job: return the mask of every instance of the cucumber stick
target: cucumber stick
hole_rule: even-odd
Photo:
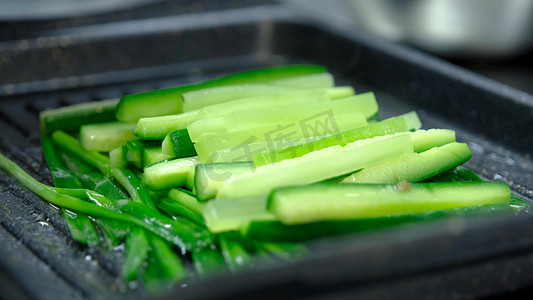
[[[137,122],[140,118],[167,115],[182,113],[182,94],[186,92],[212,87],[235,84],[250,83],[262,83],[292,77],[303,75],[321,73],[325,73],[326,69],[322,66],[306,65],[293,65],[286,66],[266,68],[238,73],[202,82],[171,88],[152,91],[137,94],[127,95],[121,98],[116,108],[116,117],[119,121],[130,122]]]
[[[228,181],[233,177],[247,172],[251,172],[254,168],[252,162],[234,162],[232,163],[217,163],[197,164],[196,167],[194,181],[194,189],[198,200],[205,201],[215,197],[218,190],[223,183]]]
[[[352,87],[346,86],[341,87],[323,88],[291,91],[282,93],[276,93],[262,94],[224,103],[207,106],[197,110],[198,114],[198,119],[204,119],[224,116],[238,110],[250,109],[263,107],[268,108],[274,107],[278,105],[285,105],[310,102],[322,102],[339,99],[351,96],[355,93]]]
[[[433,211],[418,213],[412,213],[388,216],[368,218],[363,218],[347,220],[320,221],[311,223],[286,225],[277,220],[265,221],[254,220],[241,227],[240,231],[245,238],[257,241],[288,242],[302,242],[323,237],[329,237],[341,234],[358,233],[383,229],[406,224],[410,224],[419,222],[439,220],[449,217],[458,218],[469,218],[474,216],[487,215],[492,215],[496,213],[518,213],[529,208],[532,205],[523,201],[518,202],[512,201],[497,204],[493,204]]]
[[[391,134],[421,128],[421,123],[415,111],[396,117],[391,118],[380,122],[371,124],[346,131],[303,144],[298,144],[294,146],[281,149],[272,150],[256,153],[253,157],[254,165],[257,167],[287,159],[298,157],[313,151],[318,150],[337,145],[343,146],[353,141]]]
[[[365,126],[367,122],[364,116],[358,112],[348,111],[332,118],[328,115],[322,116],[308,124],[303,124],[296,121],[283,125],[278,124],[225,133],[212,134],[204,135],[194,144],[197,154],[203,162],[211,162],[216,160],[215,153],[221,150],[229,149],[238,153],[244,151],[245,160],[252,161],[254,152],[253,154],[247,145],[262,142],[266,142],[269,149],[281,149],[295,144],[287,144],[287,139],[292,140],[304,138],[315,138],[327,136],[337,132]]]
[[[408,135],[392,137],[379,137],[362,141],[356,145],[349,144],[345,147],[336,146],[312,152],[301,157],[283,161],[278,164],[263,166],[250,173],[245,173],[230,180],[222,185],[218,191],[217,198],[236,197],[269,193],[272,189],[285,186],[313,183],[347,174],[401,154],[413,152],[411,141]]]
[[[243,197],[218,199],[208,202],[203,212],[203,217],[210,232],[215,233],[237,230],[254,219],[254,221],[265,220],[274,220],[276,219],[274,215],[266,209],[268,199],[268,195],[259,195]]]
[[[231,85],[215,87],[189,92],[183,94],[183,111],[186,112],[198,109],[210,105],[217,104],[261,94],[268,94],[284,92],[289,92],[293,90],[325,88],[331,88],[335,85],[331,74],[327,73],[313,74],[286,78],[261,84],[249,84]]]
[[[396,157],[373,166],[368,167],[345,178],[342,182],[355,183],[372,183],[395,184],[401,181],[418,182],[460,165],[470,159],[472,155],[467,145],[463,143],[454,142],[440,147],[435,147],[420,153],[409,153]]]
[[[99,123],[115,121],[115,113],[118,99],[105,100],[78,104],[42,111],[39,116],[40,118],[41,130],[42,134],[50,134],[56,130],[62,130],[68,132],[78,132],[82,125],[90,123]]]
[[[335,81],[333,75],[329,73],[325,72],[323,73],[311,74],[285,78],[271,81],[267,84],[278,86],[282,86],[301,88],[326,88],[335,86]]]
[[[170,132],[163,141],[161,146],[162,152],[171,156],[179,158],[192,156],[196,156],[196,151],[188,133],[187,129],[179,129]]]
[[[213,133],[222,133],[230,131],[238,131],[267,126],[283,126],[287,124],[297,124],[305,128],[318,126],[317,121],[328,121],[334,123],[338,122],[334,119],[340,115],[349,112],[358,112],[362,113],[365,119],[370,117],[378,111],[378,106],[373,93],[366,93],[333,101],[327,101],[309,102],[304,105],[300,104],[292,104],[273,107],[266,111],[264,108],[244,109],[235,111],[221,118],[217,118],[203,119],[190,124],[187,128],[192,141],[196,142],[203,135]]]
[[[301,90],[297,90],[281,93],[273,93],[261,94],[223,103],[211,105],[199,109],[186,112],[180,114],[147,118],[143,118],[138,121],[134,134],[142,139],[162,139],[171,131],[185,128],[192,123],[201,119],[221,117],[229,114],[234,111],[239,110],[290,104],[307,102],[312,101],[327,101],[351,96],[355,93],[352,87],[335,87],[334,88]]]
[[[266,152],[268,150],[274,151],[279,150],[283,153],[282,149],[286,149],[297,146],[307,144],[325,137],[326,136],[313,136],[306,138],[300,138],[276,141],[267,141],[253,143],[226,149],[216,151],[213,155],[213,162],[228,162],[251,161],[255,157],[254,153],[258,154]]]
[[[390,216],[411,213],[419,213],[431,211],[509,202],[511,192],[509,188],[504,182],[457,182],[453,183],[419,183],[403,185],[365,184],[320,184],[298,187],[290,187],[276,190],[270,196],[268,208],[283,224],[302,224],[320,221],[357,219]]]
[[[146,186],[154,190],[159,190],[177,187],[182,187],[187,185],[188,178],[191,177],[190,173],[194,173],[195,166],[199,161],[198,157],[191,157],[189,158],[174,159],[170,161],[162,162],[149,166],[144,169],[144,176],[143,180]]]
[[[142,168],[146,168],[147,166],[167,160],[173,159],[174,157],[170,155],[163,152],[161,148],[162,147],[149,147],[143,149],[143,156],[142,161],[143,165]]]
[[[80,131],[80,138],[82,146],[87,150],[93,150],[103,152],[108,152],[122,145],[128,141],[137,138],[132,134],[136,125],[132,123],[112,122],[106,123],[90,124],[81,126]]]

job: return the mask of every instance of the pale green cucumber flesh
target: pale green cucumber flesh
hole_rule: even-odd
[[[260,142],[268,142],[267,149],[283,149],[294,145],[285,142],[305,138],[322,137],[326,135],[334,134],[340,131],[365,126],[367,123],[363,115],[358,112],[347,111],[339,116],[332,117],[328,115],[322,116],[308,124],[303,124],[297,121],[283,125],[274,125],[246,130],[224,133],[226,134],[214,134],[204,135],[197,140],[194,146],[199,157],[204,162],[216,161],[215,153],[220,150],[231,149],[237,152],[244,152],[247,161],[251,161],[255,153],[250,151],[248,145]]]
[[[118,120],[128,122],[137,122],[140,118],[177,114],[182,112],[182,94],[186,92],[210,87],[235,84],[250,83],[258,83],[271,81],[284,78],[308,74],[321,73],[327,72],[325,68],[320,66],[306,65],[292,65],[288,66],[266,68],[242,72],[198,83],[177,87],[124,96],[117,105],[116,110],[116,116]]]
[[[244,225],[253,220],[274,220],[275,218],[273,214],[266,209],[268,195],[260,195],[256,196],[237,198],[216,199],[208,202],[203,213],[203,217],[210,232],[215,233],[237,230]]]
[[[279,80],[270,81],[269,84],[289,87],[302,88],[308,88],[312,89],[317,88],[327,88],[334,87],[335,83],[333,75],[329,73],[319,73],[315,74],[305,75],[300,76],[292,77]]]
[[[196,167],[194,181],[194,187],[197,199],[201,201],[205,201],[215,197],[218,190],[221,185],[229,180],[233,177],[253,170],[253,164],[249,162],[235,162],[233,163],[217,163],[197,164]]]
[[[399,136],[395,137],[368,139],[356,146],[352,144],[350,149],[339,146],[332,147],[312,152],[304,156],[257,168],[251,173],[246,173],[236,177],[222,185],[218,190],[217,198],[226,198],[269,193],[272,189],[285,186],[313,183],[353,172],[398,155],[413,151],[410,138],[406,136]]]
[[[329,88],[334,87],[333,77],[327,73],[313,74],[282,78],[274,81],[266,81],[262,83],[229,85],[212,87],[196,91],[187,92],[182,95],[183,99],[183,109],[185,112],[195,110],[210,105],[222,103],[255,95],[264,94],[284,92],[294,90],[324,88]]]
[[[114,149],[109,152],[109,157],[111,166],[115,168],[122,168],[126,167],[127,163],[126,159],[125,159],[122,146],[121,146]]]
[[[454,142],[440,147],[435,147],[420,153],[410,153],[399,156],[370,167],[366,168],[347,177],[341,182],[395,184],[401,181],[414,182],[418,182],[460,165],[470,159],[472,155],[467,145],[463,143]]]
[[[326,137],[317,140],[309,143],[272,151],[271,150],[255,154],[253,158],[254,164],[257,167],[280,161],[287,159],[298,157],[313,151],[318,150],[337,145],[343,146],[353,141],[363,139],[386,135],[399,132],[404,132],[411,129],[420,128],[421,124],[415,111],[404,115],[392,118],[379,122],[356,128]]]
[[[250,161],[254,158],[254,154],[263,153],[267,151],[274,151],[288,148],[306,144],[315,141],[324,137],[325,136],[315,136],[317,137],[300,138],[296,139],[282,140],[273,142],[269,141],[258,142],[246,145],[247,149],[243,149],[246,147],[239,147],[220,150],[214,153],[213,158],[213,162],[227,162]]]
[[[144,148],[143,153],[143,158],[142,160],[143,164],[143,168],[145,168],[150,165],[166,160],[172,159],[174,157],[165,153],[164,154],[160,147],[153,147],[151,148]]]
[[[184,129],[190,124],[198,120],[198,111],[192,111],[188,112],[174,115],[170,115],[146,118],[141,118],[137,123],[134,133],[137,136],[142,139],[148,139],[153,140],[164,139],[166,135],[172,131],[179,129]]]
[[[277,105],[284,105],[292,103],[300,103],[308,101],[329,101],[330,97],[329,96],[328,89],[322,89],[318,90],[301,90],[278,93],[266,94],[268,95],[261,94],[227,102],[208,106],[201,109],[198,112],[199,119],[221,117],[229,114],[237,110],[253,109],[263,107],[273,107]]]
[[[344,220],[390,216],[411,213],[420,213],[430,211],[508,202],[511,194],[509,187],[503,182],[456,182],[454,183],[421,183],[398,185],[360,184],[319,184],[302,187],[293,187],[276,190],[271,194],[269,202],[269,210],[275,214],[283,224],[300,224],[312,222],[332,220]]]
[[[83,147],[88,150],[92,150],[104,152],[108,152],[122,145],[128,141],[137,138],[132,134],[136,124],[131,123],[113,122],[109,122],[107,123],[90,124],[81,126],[80,133],[80,140]]]
[[[306,126],[317,126],[311,123],[319,118],[327,117],[331,118],[347,112],[361,112],[366,119],[378,111],[378,106],[373,93],[365,93],[333,101],[321,102],[310,102],[305,105],[297,104],[285,105],[271,108],[267,111],[263,109],[258,109],[242,110],[236,111],[224,117],[223,125],[226,130],[244,130],[248,128],[259,127],[266,125],[277,124],[281,124],[291,122],[297,122]]]
[[[198,157],[192,157],[188,158],[183,158],[159,163],[149,166],[144,169],[144,176],[143,180],[146,186],[154,190],[159,190],[185,186],[189,172],[193,172],[195,166],[199,161]]]

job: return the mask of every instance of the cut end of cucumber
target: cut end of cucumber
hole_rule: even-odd
[[[108,152],[124,144],[128,141],[137,138],[132,134],[135,127],[135,123],[110,122],[108,123],[103,123],[83,125],[80,130],[80,140],[83,147],[88,150],[93,150],[103,152]]]

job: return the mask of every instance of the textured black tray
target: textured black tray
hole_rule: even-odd
[[[383,118],[416,109],[426,128],[437,127],[456,129],[458,139],[469,144],[475,156],[466,165],[486,178],[506,181],[516,194],[531,200],[533,184],[533,165],[531,158],[533,139],[533,100],[531,96],[420,53],[363,35],[351,29],[299,19],[297,14],[277,5],[183,16],[72,28],[50,37],[0,43],[0,151],[13,159],[39,180],[51,182],[42,162],[38,133],[38,112],[46,108],[115,97],[134,92],[171,86],[250,68],[293,63],[313,63],[326,65],[341,84],[353,85],[358,92],[370,90],[376,93]],[[496,296],[511,292],[527,291],[532,283],[533,220],[528,216],[503,215],[472,219],[455,219],[363,235],[355,235],[318,242],[312,245],[312,256],[300,263],[266,266],[257,270],[204,282],[192,282],[171,292],[170,297],[203,298],[267,297],[280,296],[315,298],[364,296],[368,298],[399,298],[412,297],[455,298]],[[105,251],[85,248],[72,241],[58,212],[0,171],[0,298],[12,296],[42,299],[73,298],[122,298],[147,297],[142,291],[124,287],[117,278],[123,250]]]

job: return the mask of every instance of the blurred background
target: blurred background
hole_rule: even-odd
[[[172,0],[98,0],[88,1],[66,0],[0,0],[0,42],[52,35],[59,31],[89,25],[145,19],[168,16],[262,5],[282,2],[313,18],[339,23],[357,30],[364,30],[372,34],[417,48],[529,93],[533,93],[533,64],[530,59],[533,55],[533,0],[371,0],[283,0],[279,1],[255,0],[242,1],[232,0],[210,1]]]
[[[291,5],[297,7],[311,16],[337,22],[342,22],[356,30],[363,30],[386,39],[406,44],[437,56],[476,72],[532,94],[533,90],[533,11],[533,1],[529,0],[374,0],[335,0],[331,1],[311,0],[286,0]]]
[[[240,1],[234,0],[211,1],[171,0],[98,0],[88,1],[66,0],[0,0],[0,42],[52,35],[60,31],[89,25],[110,23],[210,11],[278,3],[282,2],[308,16],[330,22],[341,23],[346,26],[417,48],[494,79],[527,92],[533,93],[533,64],[530,59],[533,55],[533,0],[379,0],[283,0],[279,1],[257,0]]]

